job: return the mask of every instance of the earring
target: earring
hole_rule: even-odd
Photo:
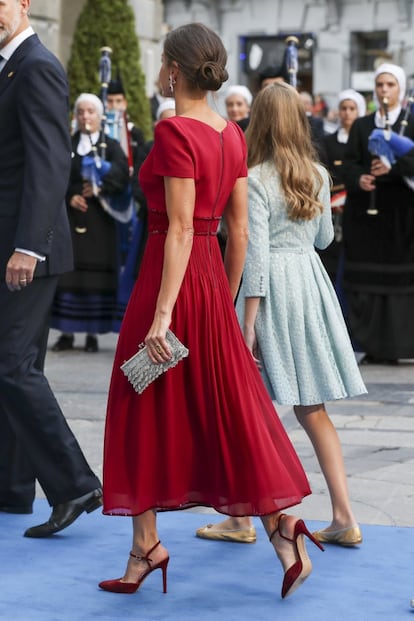
[[[174,91],[174,86],[176,83],[176,79],[175,81],[172,75],[173,74],[169,74],[169,92],[171,96],[173,95]]]

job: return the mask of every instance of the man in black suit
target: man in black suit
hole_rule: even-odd
[[[0,4],[0,178],[0,511],[12,513],[31,513],[35,492],[35,479],[39,481],[53,510],[48,521],[25,531],[27,537],[46,537],[67,527],[85,511],[91,512],[102,504],[101,484],[89,467],[68,425],[43,373],[48,331],[48,318],[59,274],[72,269],[72,247],[64,199],[68,182],[71,159],[70,137],[68,130],[68,91],[65,73],[57,59],[42,45],[30,26],[28,15],[31,0],[3,0]]]

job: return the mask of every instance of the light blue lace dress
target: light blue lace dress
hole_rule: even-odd
[[[293,221],[288,218],[286,205],[278,174],[272,164],[266,163],[249,169],[249,245],[237,307],[240,322],[243,326],[244,297],[261,297],[255,328],[263,366],[263,376],[273,400],[280,404],[295,405],[310,405],[357,395],[367,392],[359,371],[337,297],[315,248],[325,249],[333,239],[328,173],[321,167],[324,183],[320,195],[324,208],[323,214],[309,221]]]

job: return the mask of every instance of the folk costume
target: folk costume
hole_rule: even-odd
[[[70,199],[76,194],[81,194],[84,181],[82,173],[83,157],[93,157],[92,150],[85,152],[84,139],[89,137],[76,131],[72,139],[72,147],[73,153],[70,180],[66,196],[67,210],[72,235],[75,269],[61,277],[59,282],[52,313],[51,326],[66,333],[82,332],[97,334],[111,332],[115,313],[118,280],[122,260],[117,220],[103,208],[99,197],[94,196],[87,199],[88,210],[84,213],[70,207]],[[106,197],[121,195],[128,186],[129,176],[127,159],[121,147],[117,141],[107,137],[106,161],[110,163],[110,169],[103,178],[100,193]]]
[[[349,136],[349,132],[341,126],[335,132],[324,137],[324,143],[326,155],[326,164],[332,178],[331,195],[331,205],[334,230],[334,239],[328,247],[320,253],[321,260],[334,285],[342,306],[344,308],[344,298],[342,288],[343,258],[343,237],[342,228],[343,210],[346,198],[346,193],[343,175],[343,165]],[[356,104],[359,117],[364,116],[366,112],[366,106],[364,96],[352,89],[345,89],[338,94],[338,105],[347,100],[351,100]]]
[[[355,121],[352,127],[345,156],[344,175],[347,191],[347,199],[344,212],[343,228],[345,255],[344,284],[347,300],[348,321],[352,336],[361,351],[366,352],[373,360],[393,362],[401,358],[414,358],[414,270],[414,193],[404,178],[414,176],[414,149],[397,158],[388,174],[376,177],[376,188],[374,193],[361,190],[359,183],[360,175],[369,173],[373,156],[368,149],[368,139],[375,128],[381,126],[381,120],[377,112]],[[400,132],[404,111],[398,108],[390,114],[391,130],[396,133]],[[394,70],[394,65],[382,65],[382,73],[396,73],[398,81],[402,80],[402,69]],[[405,133],[408,138],[414,139],[414,119],[410,117]],[[401,100],[405,91],[405,76],[401,90]],[[372,215],[372,205],[377,213]]]

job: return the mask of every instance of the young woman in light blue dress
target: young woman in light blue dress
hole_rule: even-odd
[[[280,404],[292,405],[298,420],[311,440],[329,491],[333,512],[332,523],[314,535],[322,542],[349,546],[362,543],[362,536],[351,507],[341,446],[338,435],[325,409],[324,402],[359,395],[366,392],[334,289],[314,247],[323,249],[331,243],[333,235],[330,201],[330,181],[327,171],[317,162],[311,141],[307,119],[297,92],[287,84],[275,83],[259,92],[253,105],[247,134],[249,174],[249,244],[237,308],[246,343],[261,368],[263,377],[273,400]],[[200,538],[251,543],[255,541],[256,534],[250,518],[229,518],[223,522],[198,529],[197,534]]]

